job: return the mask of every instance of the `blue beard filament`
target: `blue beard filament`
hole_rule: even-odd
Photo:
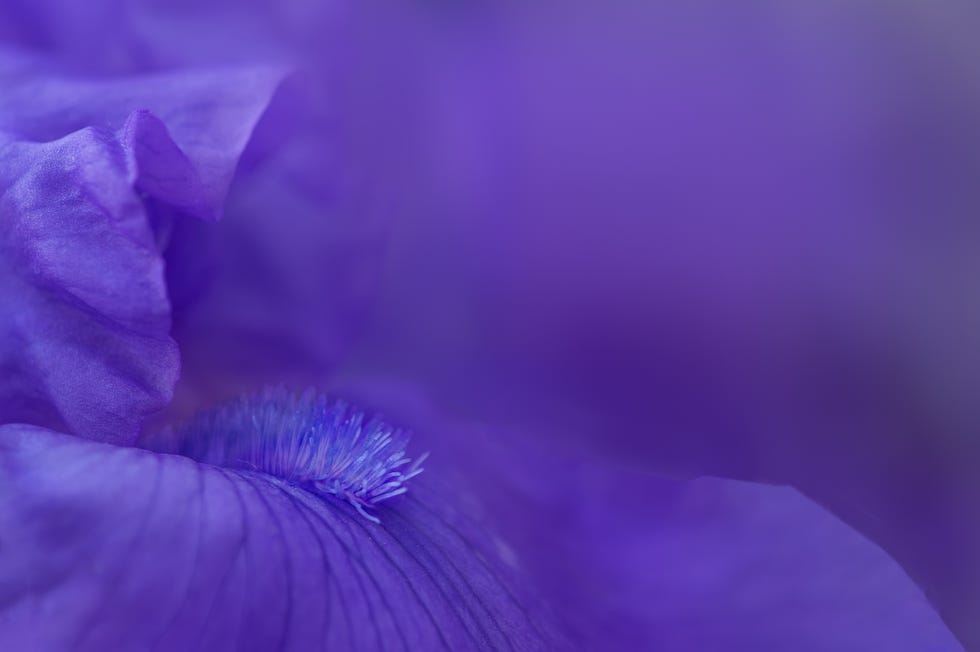
[[[199,413],[175,429],[180,454],[206,464],[265,473],[322,496],[342,499],[349,503],[366,519],[378,523],[379,519],[368,511],[384,501],[407,492],[406,482],[421,473],[427,452],[413,460],[405,454],[411,432],[389,425],[380,414],[366,412],[342,399],[334,398],[311,389],[298,395],[279,387],[265,389]]]

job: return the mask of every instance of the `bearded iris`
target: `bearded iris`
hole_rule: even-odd
[[[882,187],[914,170],[913,197],[957,197],[932,242],[950,258],[971,197],[957,182],[975,168],[958,140],[916,125],[914,107],[896,101],[921,72],[881,76],[855,66],[848,52],[872,51],[894,72],[913,54],[846,11],[804,29],[802,16],[772,9],[729,22],[678,9],[578,8],[593,20],[553,20],[558,15],[483,2],[455,13],[425,5],[332,11],[316,2],[185,9],[133,1],[73,15],[72,4],[0,5],[0,290],[0,581],[0,647],[7,649],[281,649],[390,650],[715,649],[956,650],[959,646],[902,568],[871,543],[788,487],[689,477],[705,473],[798,487],[886,548],[924,589],[961,640],[974,645],[972,484],[946,488],[938,477],[969,478],[974,467],[966,401],[937,399],[924,385],[940,386],[955,399],[972,366],[943,367],[945,349],[923,331],[960,332],[940,319],[917,321],[915,284],[884,282],[910,267],[941,310],[957,303],[931,253],[914,249],[916,214]],[[952,119],[973,100],[951,93],[934,110]],[[915,125],[887,157],[874,144],[898,142],[879,125]],[[752,21],[779,27],[765,34],[802,33],[810,39],[750,38]],[[317,387],[305,396],[257,386]],[[931,174],[927,152],[946,164],[947,174]],[[422,450],[434,455],[421,475]]]
[[[341,399],[319,396],[311,390],[297,396],[280,387],[266,390],[198,416],[182,426],[177,434],[180,454],[202,462],[233,468],[244,468],[267,473],[320,494],[328,494],[346,500],[364,517],[377,523],[378,519],[364,510],[407,491],[406,483],[421,472],[425,454],[413,460],[405,454],[409,434],[386,423],[381,415],[367,414]]]

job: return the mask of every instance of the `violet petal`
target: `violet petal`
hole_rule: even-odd
[[[96,81],[57,76],[36,60],[4,52],[0,60],[0,85],[6,98],[0,110],[0,188],[0,286],[3,290],[4,337],[0,346],[0,421],[43,424],[87,437],[132,443],[143,418],[170,403],[179,365],[176,343],[170,338],[170,312],[159,240],[166,235],[161,223],[151,220],[156,206],[209,219],[217,218],[235,167],[252,131],[283,75],[272,69],[185,73]]]
[[[515,568],[502,559],[489,531],[427,483],[414,481],[410,495],[391,500],[377,510],[381,525],[370,523],[343,501],[326,501],[265,474],[233,471],[201,464],[182,457],[89,442],[32,427],[5,426],[0,431],[0,530],[6,532],[0,566],[1,646],[5,649],[142,649],[293,650],[330,649],[385,650],[448,649],[553,650],[566,646]]]
[[[661,477],[577,456],[558,441],[502,428],[448,418],[411,386],[363,378],[343,385],[342,394],[384,404],[385,413],[414,429],[413,445],[429,450],[458,494],[480,496],[480,511],[515,555],[587,650],[647,649],[676,652],[723,649],[863,652],[869,649],[958,651],[963,649],[919,587],[888,554],[828,511],[791,488],[713,478],[691,480]],[[968,641],[968,621],[954,631]]]
[[[318,383],[346,354],[375,292],[375,283],[385,247],[384,218],[366,204],[364,183],[353,172],[339,137],[321,127],[287,140],[257,167],[238,176],[227,201],[227,218],[215,224],[191,220],[177,220],[168,252],[168,284],[174,304],[174,336],[184,353],[185,366],[175,408],[182,413],[264,384],[287,381],[298,386]]]
[[[126,77],[86,79],[60,73],[27,56],[4,52],[4,60],[0,62],[0,84],[5,96],[0,112],[0,130],[27,140],[53,140],[89,125],[121,130],[133,111],[149,111],[167,127],[139,124],[128,134],[140,169],[133,181],[141,192],[202,219],[217,219],[240,157],[254,129],[283,78],[284,70],[273,67],[243,67],[157,73]]]
[[[168,403],[180,364],[176,345],[169,335],[170,318],[161,258],[141,204],[127,178],[126,153],[112,133],[87,128],[51,143],[14,143],[3,146],[0,159],[0,282],[4,332],[0,342],[0,421],[33,423],[65,428],[78,435],[121,442],[134,440],[142,416]]]

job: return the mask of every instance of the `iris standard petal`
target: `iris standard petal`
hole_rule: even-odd
[[[140,201],[130,184],[126,152],[113,133],[87,128],[51,143],[9,143],[0,150],[0,286],[3,296],[0,347],[0,422],[27,422],[63,428],[86,437],[133,441],[142,417],[168,404],[179,369],[177,346],[169,336],[170,316],[163,275],[163,263]]]
[[[216,224],[187,220],[176,221],[167,255],[169,288],[174,304],[174,336],[184,353],[184,371],[175,406],[182,413],[264,384],[287,381],[300,386],[316,383],[335,368],[349,349],[373,297],[385,245],[385,219],[365,196],[369,187],[343,150],[342,138],[327,126],[311,127],[287,139],[258,166],[238,175],[228,199],[226,218]]]
[[[176,343],[170,338],[170,313],[160,241],[167,238],[167,220],[175,211],[209,219],[216,217],[241,152],[282,75],[270,69],[220,73],[190,73],[118,80],[88,81],[53,75],[45,64],[32,58],[5,52],[0,57],[0,85],[6,98],[0,110],[0,188],[0,286],[3,290],[3,338],[0,347],[0,418],[61,428],[89,438],[111,437],[114,442],[133,442],[143,417],[169,404],[179,365]]]
[[[26,140],[52,140],[89,125],[119,130],[133,111],[149,111],[164,124],[135,124],[131,133],[133,155],[140,167],[132,180],[139,191],[181,211],[205,219],[217,219],[241,155],[255,127],[283,79],[284,70],[272,67],[248,67],[181,71],[125,77],[85,79],[58,72],[43,62],[25,55],[4,51],[0,67],[0,85],[5,96],[0,112],[0,130]]]
[[[380,526],[366,520],[344,501],[328,501],[266,474],[201,465],[187,458],[90,442],[32,427],[0,427],[0,528],[7,533],[0,562],[0,643],[5,649],[410,650],[548,650],[565,648],[548,615],[494,546],[492,534],[453,504],[456,498],[417,478],[409,495],[396,498],[377,509]]]

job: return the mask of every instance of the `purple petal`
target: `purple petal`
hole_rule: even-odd
[[[305,134],[288,142],[257,169],[238,178],[229,198],[226,218],[217,224],[183,221],[176,223],[168,259],[168,282],[174,303],[174,334],[184,354],[185,365],[177,406],[182,412],[266,383],[288,381],[299,386],[316,383],[337,366],[357,334],[370,300],[375,296],[375,282],[384,248],[383,218],[364,203],[363,183],[351,178],[337,140],[329,135]]]
[[[79,79],[49,70],[40,62],[7,54],[5,64],[0,69],[0,85],[4,90],[4,104],[0,111],[0,129],[26,140],[52,140],[89,125],[120,130],[134,111],[149,111],[164,124],[141,122],[129,125],[126,135],[139,169],[133,180],[138,190],[162,202],[202,219],[217,219],[242,152],[284,75],[282,69],[263,67],[200,70],[103,79]]]
[[[163,264],[142,206],[129,181],[125,150],[111,133],[89,128],[50,143],[11,143],[0,152],[0,183],[5,189],[0,197],[0,290],[3,296],[3,335],[0,339],[0,421],[62,426],[79,435],[120,442],[134,440],[142,416],[168,404],[177,375],[179,360],[176,345],[169,336],[170,316],[163,276]]]
[[[179,365],[177,348],[170,336],[170,310],[158,237],[165,237],[166,214],[151,224],[150,215],[161,207],[210,219],[216,217],[242,151],[282,74],[268,69],[162,75],[118,80],[89,81],[53,76],[38,61],[7,55],[0,57],[0,83],[5,99],[0,115],[3,150],[0,165],[0,286],[4,293],[5,334],[0,345],[0,421],[35,423],[116,442],[133,442],[143,418],[170,403]]]
[[[572,612],[599,621],[599,640],[621,640],[623,649],[646,648],[674,652],[723,649],[863,652],[869,650],[959,652],[964,649],[911,578],[880,548],[792,489],[708,478],[689,482],[632,475],[621,469],[581,470],[575,479],[591,488],[578,502],[564,500],[541,529],[559,523],[582,536],[563,538],[569,560],[588,555],[592,565],[569,565],[556,554],[545,562],[553,584],[565,590]]]
[[[649,649],[671,652],[723,649],[863,652],[868,649],[957,651],[962,649],[920,589],[885,552],[794,489],[710,478],[691,480],[663,478],[574,456],[562,443],[444,417],[411,386],[364,380],[344,386],[344,395],[385,402],[385,410],[416,430],[414,443],[432,451],[433,464],[440,461],[457,492],[481,497],[480,509],[588,650]]]
[[[393,499],[377,510],[382,525],[371,524],[343,501],[326,501],[265,474],[233,471],[196,463],[186,458],[94,443],[30,427],[0,427],[0,530],[7,533],[0,562],[0,646],[9,649],[180,649],[299,650],[322,649],[392,650],[485,649],[547,650],[565,647],[515,569],[502,560],[491,532],[452,504],[449,495],[417,479],[410,496]]]

